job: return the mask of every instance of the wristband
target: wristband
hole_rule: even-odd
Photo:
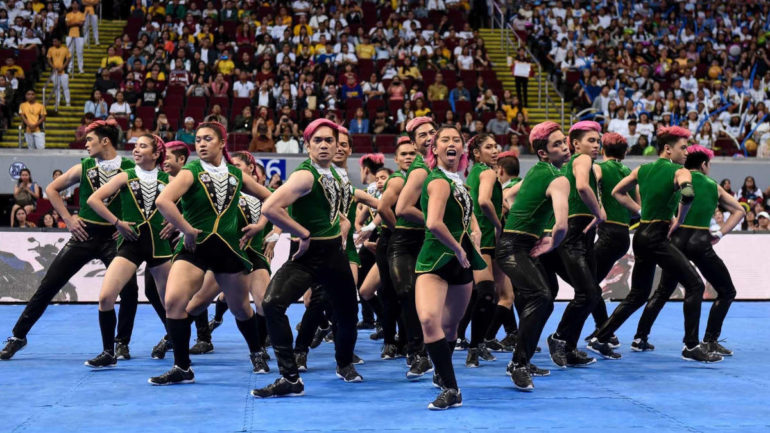
[[[309,234],[305,237],[302,237],[298,238],[302,241],[305,241],[310,239],[310,234]]]
[[[718,239],[722,239],[724,235],[721,231],[722,230],[718,230],[714,232],[712,232],[712,236],[718,238]]]
[[[274,233],[270,235],[265,239],[266,244],[267,243],[276,242],[278,241],[280,236],[278,234]]]
[[[372,231],[376,229],[376,225],[372,222],[366,225],[367,226],[362,227],[361,231],[363,232],[367,232]]]
[[[113,226],[117,226],[120,221],[120,218],[118,217],[116,217],[116,221],[113,224]]]

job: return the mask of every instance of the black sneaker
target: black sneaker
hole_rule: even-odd
[[[550,370],[538,368],[535,364],[529,363],[528,367],[529,369],[530,375],[533,377],[545,377],[550,376]]]
[[[164,359],[167,351],[171,350],[172,346],[170,342],[163,337],[153,348],[151,354],[152,359],[156,359],[160,360]]]
[[[620,347],[620,343],[618,338],[617,336],[613,334],[610,338],[608,342],[608,343],[612,349],[616,349]],[[599,329],[595,330],[591,333],[591,334],[584,338],[584,341],[589,342],[594,338],[597,336],[598,330]]]
[[[433,371],[433,366],[431,362],[427,356],[417,354],[415,357],[406,375],[407,379],[411,380],[420,378],[426,373]]]
[[[349,383],[352,382],[362,382],[363,380],[362,376],[357,372],[353,364],[351,363],[344,367],[337,366],[336,375],[344,381]]]
[[[432,382],[434,387],[441,389],[445,388],[443,381],[436,371],[434,370]]]
[[[467,339],[463,338],[458,338],[456,342],[455,349],[456,351],[460,351],[467,350],[469,346],[469,342]]]
[[[713,363],[722,361],[723,357],[717,353],[709,352],[709,343],[701,343],[689,350],[685,345],[682,351],[682,359],[689,361],[694,361],[708,363]]]
[[[352,364],[356,365],[360,365],[365,363],[365,361],[356,354],[354,352],[353,357]]]
[[[511,353],[513,350],[514,347],[515,349],[518,339],[518,335],[517,331],[515,331],[511,333],[506,335],[502,340],[500,340],[501,345],[502,345],[507,348],[508,347],[512,348]]]
[[[724,347],[717,341],[705,342],[704,340],[704,344],[706,344],[710,353],[715,353],[722,356],[733,356],[733,351]]]
[[[259,353],[264,360],[267,361],[271,360],[271,358],[267,350],[263,347],[259,352]]]
[[[496,360],[496,358],[486,347],[483,343],[478,345],[478,350],[479,356],[482,360],[490,362]]]
[[[295,360],[299,372],[306,372],[307,370],[307,359],[308,353],[306,352],[294,352]]]
[[[533,390],[534,386],[528,366],[524,365],[513,364],[511,372],[511,379],[513,383],[515,388],[521,391],[529,392]]]
[[[630,346],[631,350],[637,352],[652,351],[656,348],[645,339],[641,338],[635,338],[633,342],[632,342]]]
[[[416,356],[416,355],[412,353],[408,353],[406,357],[405,363],[407,367],[411,367]]]
[[[224,322],[221,320],[211,319],[209,322],[209,331],[212,332],[222,324]]]
[[[359,321],[355,327],[359,330],[368,330],[375,329],[375,323],[366,321]]]
[[[151,385],[160,386],[179,384],[187,384],[194,383],[194,371],[190,368],[184,370],[175,365],[168,371],[159,376],[149,378],[148,381]]]
[[[251,393],[254,397],[259,398],[284,397],[304,396],[304,384],[301,378],[298,378],[294,383],[283,377],[281,377],[272,384],[268,385],[265,387],[252,390]]]
[[[104,351],[94,358],[87,361],[83,364],[92,368],[109,368],[114,367],[117,363],[117,359],[114,355]]]
[[[549,348],[550,356],[553,362],[558,366],[562,368],[566,367],[567,363],[566,354],[566,342],[562,340],[556,339],[553,333],[547,337],[547,343]]]
[[[261,352],[255,352],[250,354],[250,358],[253,366],[253,373],[258,374],[264,374],[270,371],[269,367]]]
[[[622,358],[621,354],[614,352],[608,343],[601,343],[597,338],[593,338],[587,345],[588,350],[590,350],[602,356],[602,358],[612,360],[616,360]]]
[[[380,325],[376,325],[375,332],[369,335],[370,339],[375,341],[380,340],[384,338],[384,332],[381,326]]]
[[[214,351],[214,347],[211,341],[196,339],[196,343],[192,346],[191,346],[189,351],[191,355],[198,355],[211,353]]]
[[[585,352],[574,349],[566,353],[566,365],[569,367],[581,367],[590,365],[596,363],[596,359],[588,356]]]
[[[542,352],[542,348],[540,346],[536,346],[535,353],[540,353]]]
[[[310,345],[310,348],[317,348],[323,342],[325,337],[331,333],[331,327],[327,326],[326,328],[319,327],[316,331]]]
[[[465,364],[466,368],[479,368],[479,348],[468,348],[467,353]]]
[[[127,344],[118,341],[115,345],[115,355],[118,360],[130,360],[131,358],[129,348]]]
[[[396,344],[385,344],[381,353],[381,359],[387,360],[399,358],[404,357],[402,352]]]
[[[514,348],[513,346],[507,346],[503,345],[501,341],[496,339],[490,340],[485,340],[484,346],[491,352],[512,352]]]
[[[433,410],[445,410],[450,408],[461,407],[462,405],[462,396],[460,391],[455,389],[443,389],[437,398],[433,402],[428,405],[428,409]]]
[[[6,344],[2,351],[0,351],[0,359],[4,360],[8,360],[12,358],[14,354],[27,345],[27,339],[25,338],[20,339],[15,337],[9,337],[6,342]]]
[[[323,339],[323,342],[328,343],[333,343],[334,341],[334,337],[333,332],[329,332]]]

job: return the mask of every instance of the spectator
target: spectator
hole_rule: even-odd
[[[40,186],[32,179],[30,169],[24,168],[20,170],[18,182],[14,187],[13,197],[14,201],[11,212],[11,223],[16,216],[16,210],[21,209],[25,212],[24,217],[29,213],[33,212],[36,208],[37,202],[41,197],[42,191]]]
[[[415,101],[414,112],[415,116],[419,117],[426,116],[431,116],[431,109],[425,105],[424,99],[422,97],[418,97]]]
[[[93,113],[94,117],[99,120],[105,120],[109,112],[109,108],[100,91],[95,89],[92,92],[90,99],[85,102],[84,107],[84,113]]]
[[[498,103],[497,98],[493,93],[491,89],[487,89],[478,97],[475,109],[478,112],[492,112],[497,111],[498,107]]]
[[[754,231],[762,232],[766,232],[770,231],[770,214],[764,211],[761,211],[756,216],[756,223]]]
[[[462,71],[464,70],[468,71],[473,70],[474,60],[470,53],[470,48],[466,46],[466,47],[462,48],[461,54],[457,56],[456,62],[458,69]]]
[[[80,11],[80,4],[74,1],[71,5],[71,11],[66,14],[65,21],[68,31],[66,41],[66,45],[73,48],[78,64],[80,74],[84,74],[83,67],[83,41],[82,28],[86,18],[84,13]],[[72,73],[74,69],[74,62],[71,62],[69,72]]]
[[[87,126],[95,120],[93,113],[87,111],[81,119],[81,123],[79,127],[75,130],[75,137],[76,141],[85,140]]]
[[[756,201],[762,201],[763,196],[762,192],[756,185],[755,180],[753,176],[747,176],[744,180],[742,187],[739,190],[736,196],[737,199],[741,202],[749,203],[750,204]]]
[[[115,97],[120,88],[119,84],[110,78],[110,74],[108,70],[102,70],[99,77],[96,81],[94,85],[94,89],[99,90],[103,94],[109,94]]]
[[[108,73],[122,71],[125,62],[122,56],[116,54],[114,47],[110,46],[107,50],[107,54],[106,57],[102,58],[100,65],[100,73],[106,70]]]
[[[364,134],[369,133],[369,120],[365,118],[364,108],[358,107],[356,110],[354,117],[350,122],[349,130],[351,134]]]
[[[175,136],[172,125],[171,126],[165,113],[159,113],[156,120],[156,128],[153,133],[158,136],[164,141],[171,141]]]
[[[156,88],[156,81],[152,78],[148,78],[145,83],[141,96],[137,100],[136,107],[154,107],[156,112],[162,108],[163,102],[160,90]]]
[[[195,137],[195,119],[189,116],[184,119],[183,128],[177,131],[175,136],[175,140],[184,142],[186,145],[190,146],[194,145]]]
[[[25,76],[24,69],[19,66],[15,64],[15,60],[12,56],[5,59],[5,65],[0,68],[0,75],[10,75],[19,80],[24,80]]]
[[[255,123],[253,129],[254,127],[255,132],[249,146],[249,152],[260,152],[273,153],[277,151],[272,137],[272,131],[264,121],[262,118],[258,118]]]
[[[621,106],[617,109],[615,117],[611,119],[608,125],[607,130],[609,132],[615,132],[627,138],[629,131],[628,125],[629,121],[626,119],[626,115],[625,108]]]
[[[64,95],[66,106],[70,106],[71,99],[69,85],[69,77],[66,72],[68,64],[71,60],[71,56],[69,50],[61,45],[61,39],[54,38],[52,47],[48,49],[46,57],[48,66],[50,67],[53,75],[54,89],[56,104],[58,108],[62,92]]]
[[[397,76],[392,79],[391,85],[387,88],[388,98],[391,101],[403,101],[407,90],[403,83],[401,81],[401,77]]]
[[[449,101],[453,111],[457,113],[456,104],[457,101],[470,101],[471,96],[469,90],[464,87],[464,82],[461,78],[456,81],[456,87],[450,91],[449,96]]]
[[[267,186],[273,190],[274,190],[281,186],[283,183],[280,174],[280,173],[275,172],[271,177]]]
[[[149,130],[144,128],[143,119],[138,116],[134,118],[126,136],[127,143],[134,143],[143,135],[149,134],[150,132]]]
[[[269,81],[265,80],[261,82],[259,89],[256,93],[254,99],[255,104],[259,107],[265,107],[270,109],[274,109],[276,105],[276,101],[272,91],[270,91],[268,82]]]
[[[433,84],[429,86],[428,91],[428,100],[431,101],[446,100],[449,94],[449,90],[443,81],[443,74],[439,71],[435,76],[435,80]]]
[[[233,88],[233,96],[240,98],[253,98],[255,90],[255,86],[253,82],[249,81],[247,72],[242,70],[240,73],[238,81],[234,83]]]
[[[412,64],[410,57],[405,57],[402,66],[398,68],[398,75],[401,80],[411,79],[422,82],[422,74],[416,66]]]
[[[382,99],[385,93],[385,89],[383,85],[378,78],[377,74],[374,71],[370,76],[369,81],[362,82],[362,90],[365,96],[367,101],[374,99]]]
[[[224,79],[224,75],[222,72],[218,72],[213,82],[210,83],[210,89],[212,96],[217,97],[228,97],[229,90],[230,84]]]
[[[503,110],[497,110],[495,114],[495,118],[490,119],[487,123],[486,127],[486,131],[494,135],[504,135],[508,133],[511,129],[510,125],[507,121]]]
[[[634,120],[630,120],[628,123],[628,133],[625,137],[627,142],[628,148],[630,148],[637,144],[638,141],[641,136],[637,129],[637,122]]]
[[[115,101],[111,105],[109,109],[109,114],[114,116],[117,118],[123,118],[128,119],[132,113],[130,105],[125,101],[124,96],[124,92],[120,91],[115,94]]]
[[[411,100],[406,100],[403,106],[397,110],[397,122],[399,126],[399,130],[403,131],[407,123],[414,118],[417,117],[414,111]]]
[[[511,123],[511,132],[515,135],[519,135],[521,144],[526,144],[528,141],[529,134],[531,130],[525,117],[523,112],[521,111],[517,113],[515,120]]]
[[[185,68],[184,61],[178,58],[173,61],[174,68],[170,72],[168,82],[169,86],[181,86],[187,89],[190,84],[190,74]]]
[[[628,155],[649,156],[653,156],[657,154],[657,150],[652,146],[649,145],[649,140],[646,135],[640,135],[636,143],[633,147],[629,148]]]
[[[218,104],[212,105],[210,114],[204,118],[204,122],[209,122],[213,121],[221,124],[227,128],[228,124],[227,118],[222,114],[222,107]]]
[[[712,129],[711,123],[707,121],[702,126],[700,130],[695,136],[695,142],[709,149],[712,149],[716,140],[716,137]]]
[[[254,119],[253,118],[251,108],[250,106],[245,106],[240,114],[236,116],[233,122],[232,129],[233,132],[242,133],[249,133]]]
[[[210,94],[209,85],[205,81],[205,77],[202,75],[198,75],[194,83],[190,85],[187,89],[186,96],[203,97],[209,97],[211,93]]]
[[[39,221],[38,226],[45,229],[54,229],[59,228],[56,221],[50,211],[41,216]],[[65,227],[66,229],[66,224]]]
[[[395,133],[396,130],[392,122],[392,118],[390,118],[384,108],[381,108],[377,110],[374,121],[372,125],[372,134],[388,134]]]
[[[24,208],[20,207],[13,211],[11,223],[11,227],[22,228],[32,228],[37,226],[33,222],[27,221],[27,217],[28,213]]]
[[[293,138],[291,134],[291,128],[286,125],[281,127],[280,139],[275,144],[275,151],[278,153],[295,154],[300,153],[300,148],[299,144],[296,139]]]
[[[20,104],[19,109],[19,113],[25,126],[25,137],[27,145],[29,149],[45,149],[45,134],[43,131],[42,126],[45,121],[47,113],[45,107],[40,103],[36,101],[35,91],[31,89],[25,93],[26,101]]]

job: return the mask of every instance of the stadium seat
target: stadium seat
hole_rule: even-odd
[[[375,140],[374,144],[377,152],[386,153],[393,153],[395,150],[397,135],[393,134],[379,134],[375,136]]]
[[[352,148],[353,152],[358,153],[368,153],[373,151],[372,135],[368,134],[352,134]]]

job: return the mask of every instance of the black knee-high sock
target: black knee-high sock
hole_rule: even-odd
[[[445,337],[435,342],[425,344],[427,350],[434,365],[435,370],[442,380],[446,388],[454,389],[458,389],[455,375],[452,363],[452,351],[451,353]]]
[[[117,317],[114,309],[106,311],[99,311],[99,323],[103,345],[103,350],[108,353],[114,355],[115,330],[117,322]]]
[[[471,298],[465,312],[458,325],[458,329],[457,336],[458,339],[465,339],[466,335],[466,330],[471,320],[472,315],[476,299],[476,291],[474,290],[471,295]]]
[[[223,300],[219,298],[218,297],[215,303],[215,313],[214,320],[218,321],[222,321],[225,313],[228,309],[228,305],[227,305],[226,301]]]
[[[514,310],[511,308],[506,308],[506,312],[502,319],[502,324],[505,330],[506,334],[510,334],[518,331]]]
[[[495,302],[495,292],[494,281],[488,280],[479,282],[476,286],[477,297],[472,316],[471,335],[470,347],[476,347],[483,342],[496,307]]]
[[[250,353],[260,352],[262,346],[259,339],[258,324],[257,314],[255,312],[249,319],[242,321],[236,319],[237,326],[247,343]]]
[[[488,341],[496,338],[497,334],[502,323],[505,315],[510,313],[510,309],[500,305],[497,305],[495,308],[494,313],[485,337]]]
[[[211,342],[211,332],[208,323],[207,310],[205,310],[199,314],[194,316],[190,315],[196,328],[197,339],[200,341],[204,341]]]
[[[191,323],[189,318],[185,319],[175,319],[167,318],[166,323],[167,329],[173,346],[174,358],[174,364],[185,370],[190,367],[189,347],[191,331],[190,325]]]
[[[267,340],[268,333],[267,328],[266,321],[265,317],[255,314],[257,317],[256,321],[257,321],[258,340],[260,345],[263,349]]]

